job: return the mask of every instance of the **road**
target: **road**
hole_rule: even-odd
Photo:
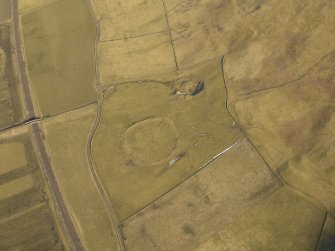
[[[105,203],[107,209],[111,218],[112,223],[120,251],[125,251],[126,249],[124,241],[122,232],[120,228],[120,223],[106,191],[103,186],[97,173],[95,167],[92,154],[92,149],[93,139],[98,129],[101,119],[102,110],[103,104],[103,89],[102,85],[99,80],[98,60],[97,50],[98,52],[98,42],[100,34],[100,27],[96,18],[94,11],[92,0],[88,0],[89,7],[95,26],[96,31],[95,46],[95,53],[94,57],[95,61],[95,67],[96,77],[97,81],[95,87],[98,93],[98,104],[97,102],[98,107],[96,119],[90,134],[89,139],[87,146],[87,152],[89,159],[90,171],[92,175],[93,179],[96,184],[101,195]]]
[[[34,123],[31,125],[32,133],[32,138],[41,161],[41,165],[47,178],[48,184],[51,191],[53,195],[54,199],[63,219],[65,227],[66,227],[69,237],[72,242],[75,249],[79,251],[84,250],[71,218],[67,210],[53,171],[52,168],[43,139],[42,132],[39,127],[38,123]],[[34,105],[32,99],[26,69],[26,64],[24,58],[22,47],[21,48],[22,42],[20,24],[19,16],[18,11],[18,0],[11,0],[11,11],[14,39],[14,44],[16,51],[16,55],[18,67],[19,79],[23,94],[23,99],[28,119],[35,118],[36,116],[34,109]]]
[[[11,3],[11,12],[14,36],[14,44],[16,51],[16,57],[18,66],[19,76],[19,80],[24,96],[24,100],[27,118],[29,119],[35,117],[34,108],[29,87],[28,78],[26,72],[26,63],[25,63],[22,49],[21,44],[22,42],[20,30],[20,24],[18,10],[18,0],[12,0]]]

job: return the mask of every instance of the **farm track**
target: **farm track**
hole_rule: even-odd
[[[123,239],[123,235],[120,228],[120,223],[108,195],[101,182],[96,170],[92,154],[92,150],[93,140],[96,133],[100,125],[102,112],[104,91],[101,83],[100,82],[97,57],[97,49],[100,33],[100,27],[98,22],[96,19],[93,4],[91,0],[87,0],[91,14],[92,19],[94,23],[96,32],[95,43],[95,65],[96,79],[96,83],[95,87],[98,93],[97,113],[96,118],[89,137],[87,147],[87,155],[88,155],[90,171],[93,179],[105,204],[111,219],[112,223],[119,247],[121,251],[126,251],[125,245]]]
[[[37,123],[33,123],[31,126],[31,130],[32,138],[42,166],[43,170],[48,182],[47,182],[53,195],[54,199],[63,219],[68,235],[75,249],[79,251],[84,250],[78,235],[75,229],[74,225],[68,212],[66,207],[54,174],[52,168],[43,139],[41,131]],[[11,0],[11,10],[13,27],[14,35],[14,46],[16,51],[16,55],[18,67],[19,79],[23,94],[23,98],[25,109],[27,114],[28,120],[35,118],[35,114],[34,107],[29,86],[27,73],[26,70],[26,65],[23,54],[21,33],[20,24],[20,20],[18,12],[18,0]]]

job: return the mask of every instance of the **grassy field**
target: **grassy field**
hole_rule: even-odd
[[[93,0],[96,17],[99,22],[100,29],[98,51],[98,57],[100,76],[100,81],[104,84],[109,84],[113,82],[135,79],[140,79],[147,76],[170,72],[177,70],[168,26],[163,2],[160,0],[151,0],[147,1],[143,0],[124,1],[106,0]]]
[[[4,250],[64,250],[64,248],[60,242],[56,233],[50,210],[45,204],[37,207],[28,209],[24,214],[20,214],[0,222],[0,249]]]
[[[30,189],[34,187],[34,182],[35,184],[33,177],[30,175],[25,175],[27,176],[20,177],[16,179],[10,181],[3,184],[2,184],[0,192],[0,200],[2,200],[6,198],[11,197],[15,195]]]
[[[253,208],[239,219],[236,223],[229,226],[220,232],[214,235],[197,249],[199,251],[208,251],[235,250],[236,246],[239,250],[244,251],[248,250],[267,251],[271,246],[271,250],[312,251],[316,248],[322,229],[326,214],[326,210],[318,204],[304,196],[294,191],[287,188],[282,188],[270,196]]]
[[[93,0],[95,7],[97,19],[100,21],[100,41],[120,39],[139,36],[168,30],[163,4],[161,0],[142,0],[122,1],[122,2],[115,0]]]
[[[23,118],[23,114],[21,102],[19,95],[18,82],[15,72],[13,64],[13,54],[10,35],[11,29],[9,24],[2,24],[0,27],[0,112],[0,129],[19,123]]]
[[[9,0],[0,0],[0,23],[9,19],[10,19],[10,4]]]
[[[123,224],[123,230],[125,234],[127,250],[194,250],[199,245],[225,226],[232,224],[243,214],[279,188],[280,184],[264,163],[262,159],[247,140],[243,141],[186,181],[139,213],[127,220]]]
[[[98,50],[100,79],[103,84],[108,84],[112,82],[121,81],[132,79],[141,79],[146,76],[175,71],[176,67],[172,47],[170,41],[169,32],[163,32],[146,36],[142,36],[134,38],[103,42],[99,42]]]
[[[235,102],[235,112],[240,125],[245,128],[248,135],[271,166],[276,169],[289,183],[312,196],[324,204],[331,213],[335,213],[335,170],[334,166],[335,160],[335,148],[333,135],[335,128],[335,115],[334,111],[335,99],[335,53],[333,52],[323,59],[302,78],[291,85],[287,85],[268,91],[242,98]]]
[[[284,82],[291,78],[296,78],[321,58],[326,53],[334,49],[333,45],[334,37],[334,10],[332,0],[310,1],[308,3],[294,0],[286,1],[217,1],[205,0],[201,1],[181,0],[164,0],[168,14],[167,18],[169,23],[177,60],[179,67],[185,67],[222,55],[234,54],[235,59],[244,61],[237,62],[236,67],[240,67],[242,71],[236,71],[237,75],[250,74],[252,69],[262,63],[265,73],[262,80],[249,76],[243,84],[243,90],[256,89],[266,85],[278,84],[279,80]],[[248,53],[250,45],[261,48],[257,53]],[[262,62],[262,56],[267,57],[266,61]],[[297,15],[300,21],[297,23]],[[236,88],[241,87],[234,84]]]
[[[25,153],[24,143],[20,142],[12,142],[10,143],[2,144],[0,148],[0,158],[5,165],[2,165],[0,169],[0,175],[7,173],[14,170],[15,168],[19,167],[23,167],[27,162],[26,156]]]
[[[225,74],[227,82],[232,98],[264,89],[272,88],[278,86],[298,80],[328,54],[335,50],[334,44],[335,36],[333,31],[335,27],[335,9],[331,0],[323,0],[321,1],[312,1],[307,4],[297,1],[290,1],[290,3],[286,3],[279,1],[275,4],[264,4],[260,10],[259,15],[265,16],[268,21],[262,19],[258,19],[261,23],[254,29],[261,29],[260,34],[272,34],[263,38],[254,39],[241,48],[235,50],[228,54],[225,63]],[[281,18],[278,14],[278,9],[282,9],[286,16],[283,24],[279,26],[274,18]],[[257,15],[250,21],[251,24],[257,21]],[[298,11],[300,21],[296,23],[296,16]],[[274,33],[263,30],[263,29],[271,29]],[[322,13],[322,19],[318,13]],[[269,28],[273,25],[277,28]],[[247,27],[251,27],[248,22]]]
[[[95,45],[95,30],[92,18],[86,1],[76,0],[60,0],[45,7],[23,15],[22,22],[25,50],[30,78],[33,84],[40,108],[44,116],[47,115],[55,114],[69,110],[91,102],[96,99],[96,93],[94,89],[95,79],[94,47]]]
[[[53,204],[50,200],[50,194],[47,188],[34,152],[31,140],[26,130],[13,136],[0,138],[0,157],[3,162],[0,168],[0,250],[63,250],[64,246],[61,241],[63,237],[55,220],[55,216],[53,212]]]
[[[49,147],[51,156],[51,160],[55,174],[68,209],[73,219],[85,247],[89,250],[117,250],[117,245],[110,219],[107,210],[90,173],[90,169],[88,161],[87,148],[88,137],[93,125],[97,111],[95,106],[90,106],[75,112],[68,113],[52,119],[48,120],[43,124]]]
[[[226,93],[222,79],[220,60],[215,60],[172,75],[161,76],[161,80],[138,83],[120,84],[115,86],[113,91],[107,95],[104,104],[101,124],[94,140],[93,151],[97,170],[103,184],[107,190],[121,220],[125,219],[146,205],[178,184],[198,170],[212,158],[243,137],[225,108]]]
[[[37,9],[45,7],[50,4],[54,3],[55,2],[60,0],[18,0],[18,2],[19,14],[23,14],[27,12],[33,11]]]

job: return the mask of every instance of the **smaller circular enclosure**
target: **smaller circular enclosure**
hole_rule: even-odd
[[[135,163],[148,164],[153,164],[158,162],[170,156],[170,155],[176,147],[178,139],[178,134],[175,126],[173,122],[166,118],[151,118],[137,123],[129,127],[124,134],[123,147],[126,153],[133,159]]]

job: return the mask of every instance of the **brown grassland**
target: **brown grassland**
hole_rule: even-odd
[[[11,27],[9,23],[0,24],[0,112],[0,129],[11,126],[18,123],[23,120],[23,114],[18,84],[18,77],[15,71],[13,60],[13,50],[11,44]]]
[[[1,137],[0,142],[0,156],[3,161],[0,168],[0,250],[13,250],[17,249],[32,250],[63,250],[65,247],[62,240],[63,238],[59,227],[56,222],[53,203],[49,191],[47,187],[34,150],[29,133],[27,131],[23,131],[14,136],[8,137]]]

